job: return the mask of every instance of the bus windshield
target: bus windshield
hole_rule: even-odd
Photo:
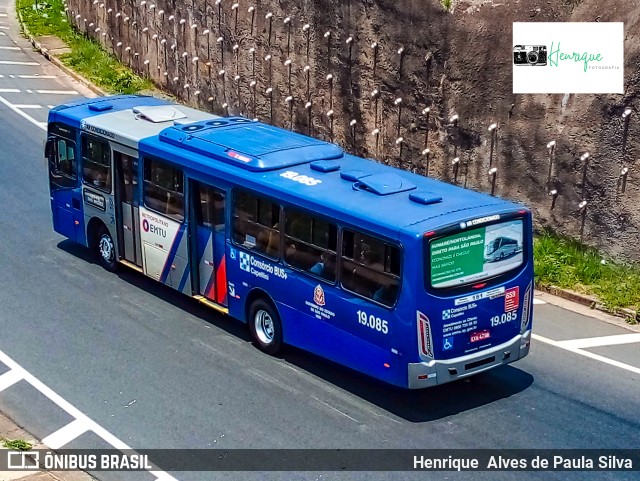
[[[429,268],[431,287],[436,288],[457,287],[501,274],[521,266],[523,262],[523,222],[520,218],[479,228],[468,230],[433,240],[429,243],[430,263]]]

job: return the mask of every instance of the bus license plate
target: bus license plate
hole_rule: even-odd
[[[488,330],[484,330],[482,331],[478,331],[471,334],[470,338],[470,342],[476,342],[484,340],[490,338],[490,331]]]

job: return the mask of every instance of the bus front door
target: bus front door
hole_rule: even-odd
[[[114,150],[114,157],[117,175],[116,192],[116,208],[119,252],[121,258],[142,268],[142,259],[139,227],[138,178],[138,158]]]
[[[228,306],[225,248],[225,191],[199,182],[193,181],[190,188],[195,222],[191,222],[192,234],[192,264],[197,272],[193,272],[194,286],[194,292],[222,306]]]

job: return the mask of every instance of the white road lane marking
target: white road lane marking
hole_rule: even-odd
[[[46,131],[47,129],[46,124],[43,123],[36,120],[22,111],[22,110],[16,108],[9,102],[0,95],[0,102],[12,110],[16,113],[24,118],[41,129]]]
[[[13,104],[14,107],[20,109],[41,109],[42,107],[41,105],[33,104]]]
[[[6,17],[9,15],[6,13],[0,13],[0,17]]]
[[[83,413],[43,383],[2,351],[0,351],[0,361],[21,377],[33,387],[62,409],[103,440],[116,449],[121,450],[132,450],[132,448]],[[162,470],[148,471],[157,478],[172,481],[178,480]],[[75,430],[75,426],[69,430]]]
[[[74,90],[36,90],[37,93],[42,94],[65,95],[78,95],[78,92]]]
[[[0,93],[20,93],[21,91],[22,90],[11,88],[0,88]]]
[[[547,304],[547,302],[540,299],[534,298],[533,303],[534,305]]]
[[[13,65],[34,66],[38,66],[39,64],[40,63],[34,62],[13,61],[1,60],[0,61],[0,65]]]
[[[9,30],[10,27],[9,26],[1,25],[0,24],[0,29],[3,30]]]
[[[640,333],[635,333],[633,334],[628,334],[604,336],[598,337],[558,341],[559,344],[565,347],[569,347],[577,349],[581,349],[605,346],[617,345],[633,343],[640,343]]]
[[[59,449],[83,434],[89,430],[89,426],[78,419],[75,420],[66,425],[43,439],[41,443],[52,449]]]
[[[20,47],[14,46],[0,46],[0,50],[20,50]]]
[[[58,77],[55,75],[43,75],[35,74],[33,75],[18,75],[18,78],[23,79],[54,79]]]
[[[16,383],[22,380],[22,376],[16,370],[11,370],[7,372],[0,375],[0,392],[6,389]]]
[[[640,375],[640,368],[624,363],[596,354],[583,350],[572,347],[562,345],[561,341],[552,340],[536,334],[532,334],[532,338],[536,340],[586,357],[635,373]]]
[[[0,32],[0,36],[5,36],[7,35],[3,32]]]

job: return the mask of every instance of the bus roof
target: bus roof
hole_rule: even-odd
[[[240,117],[221,117],[151,97],[119,96],[74,102],[51,110],[50,122],[61,121],[140,150],[142,154],[154,155],[206,176],[216,177],[333,218],[337,218],[375,232],[392,235],[404,230],[417,235],[454,223],[498,213],[523,209],[521,205],[344,153],[337,145]]]
[[[51,110],[49,116],[49,122],[63,122],[76,128],[106,137],[135,149],[140,139],[158,134],[170,125],[192,123],[206,119],[211,120],[218,118],[218,116],[150,96],[122,95],[121,96],[103,97],[91,99],[83,99],[60,105]]]
[[[388,235],[395,235],[401,229],[420,235],[437,227],[501,212],[519,210],[521,206],[499,198],[476,192],[344,153],[338,146],[278,128],[236,117],[211,122],[168,128],[155,137],[144,138],[140,144],[141,151],[184,166],[191,170],[218,177],[294,205],[302,206],[332,218],[338,218],[376,232],[384,229]]]

